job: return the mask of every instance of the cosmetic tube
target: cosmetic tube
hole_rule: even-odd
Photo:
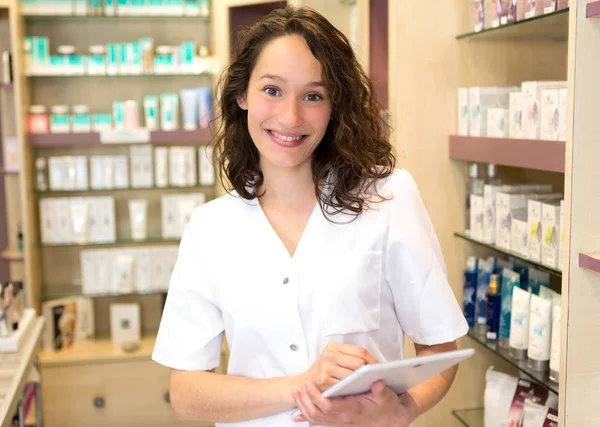
[[[113,291],[117,293],[128,293],[133,292],[133,280],[132,282],[134,258],[133,255],[127,254],[120,254],[115,259],[115,263],[113,266]]]
[[[529,327],[530,305],[531,293],[520,288],[514,288],[512,298],[511,323],[509,343],[510,349],[510,355],[517,360],[524,360],[527,355],[529,340]]]
[[[512,301],[513,290],[515,287],[519,287],[519,274],[504,267],[502,279],[501,302],[501,309],[499,333],[500,348],[509,348],[510,331],[511,323]]]
[[[129,207],[130,219],[131,234],[132,240],[136,241],[145,240],[147,237],[147,200],[129,200],[128,203]]]
[[[158,98],[155,96],[146,96],[144,99],[145,124],[145,128],[152,130],[158,130]]]
[[[531,295],[529,335],[528,358],[528,366],[532,369],[539,371],[546,371],[549,367],[551,344],[551,329],[552,301],[547,299],[542,298],[536,295]]]
[[[198,129],[197,112],[198,105],[196,97],[196,90],[191,88],[185,88],[180,91],[183,123],[183,129],[189,131]]]
[[[83,244],[87,243],[88,208],[88,204],[83,200],[71,200],[69,205],[72,224],[73,231],[72,232],[74,244]]]

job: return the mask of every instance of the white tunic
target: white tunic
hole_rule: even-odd
[[[414,181],[406,170],[397,170],[391,177],[379,183],[379,194],[393,199],[375,204],[353,222],[339,225],[328,222],[317,204],[292,258],[271,226],[257,201],[248,201],[229,195],[210,202],[195,210],[183,236],[152,358],[162,365],[181,370],[211,370],[219,365],[224,332],[231,351],[227,374],[257,379],[296,375],[306,371],[331,340],[364,347],[381,362],[402,359],[404,333],[416,343],[430,345],[450,342],[466,334],[468,327],[457,301],[448,283],[442,254],[433,228]],[[272,417],[226,425],[240,427],[268,427],[305,426],[309,424],[292,422],[289,411]],[[348,217],[334,214],[333,221],[347,221]]]

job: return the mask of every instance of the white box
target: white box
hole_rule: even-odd
[[[514,215],[511,222],[511,251],[521,256],[526,258],[528,253],[528,227],[526,211],[525,209]],[[521,214],[522,211],[525,214]]]
[[[182,147],[170,147],[169,152],[169,182],[171,186],[186,186],[186,163],[185,154]]]
[[[213,147],[209,146],[202,146],[198,148],[199,180],[199,184],[203,186],[211,186],[215,185],[215,173],[212,161]]]
[[[514,212],[527,207],[527,195],[523,194],[513,194],[500,192],[496,196],[496,245],[501,248],[508,250],[511,250],[511,226],[512,216]]]
[[[97,285],[96,256],[94,250],[83,250],[80,255],[81,269],[82,292],[86,295],[90,295],[98,293]]]
[[[560,202],[542,203],[541,207],[542,211],[542,264],[555,268],[559,268],[559,260],[558,256],[559,252],[560,228]]]
[[[169,156],[168,158],[169,149],[166,147],[155,147],[155,183],[156,187],[166,187],[169,185],[168,162]]]
[[[88,190],[88,162],[86,156],[74,156],[75,168],[75,190]]]
[[[470,110],[469,123],[469,136],[487,136],[487,111],[491,108],[500,108],[507,109],[509,106],[509,93],[519,88],[511,87],[473,87],[469,89],[469,106]]]
[[[564,233],[564,200],[560,200],[560,229],[559,248],[559,252],[558,256],[559,260],[559,268],[562,272],[564,263],[563,256]]]
[[[107,184],[106,156],[90,156],[90,162],[91,188],[95,190],[100,190],[109,188]]]
[[[88,206],[88,242],[92,243],[96,243],[101,241],[101,233],[102,215],[101,208],[97,197],[88,197],[86,199]]]
[[[196,155],[196,151],[195,147],[182,147],[184,157],[185,167],[185,181],[187,186],[193,186],[197,185],[197,174]]]
[[[11,172],[15,172],[19,171],[21,162],[20,157],[18,139],[15,137],[4,137],[3,142],[3,166],[5,170]]]
[[[523,110],[522,111],[522,137],[526,139],[540,139],[541,131],[541,115],[542,91],[546,89],[558,89],[564,83],[556,81],[543,81],[539,82],[531,81],[522,83]]]
[[[152,150],[152,146],[135,145],[130,148],[131,166],[131,184],[133,188],[151,188],[153,185],[153,171]]]
[[[125,189],[129,187],[129,167],[128,165],[129,161],[127,156],[113,156],[112,159],[113,168],[114,188],[121,189]]]
[[[542,140],[558,140],[559,122],[559,89],[546,89],[542,90],[541,113],[540,127],[541,125],[540,136]]]
[[[66,174],[64,168],[65,166],[63,157],[49,157],[48,160],[49,187],[51,191],[59,191],[64,190],[65,186],[64,181],[64,177]]]
[[[470,237],[477,240],[483,240],[483,234],[484,200],[483,196],[470,195]]]
[[[112,271],[113,257],[110,251],[104,249],[95,251],[96,275],[96,284],[95,288],[98,293],[107,293],[112,292]]]
[[[522,98],[522,92],[511,92],[509,95],[509,138],[522,138],[521,120],[522,122],[522,107],[523,103]]]
[[[141,248],[134,251],[135,260],[135,265],[134,286],[136,291],[141,291],[143,292],[152,290],[151,283],[151,257],[149,252],[147,248]]]
[[[458,88],[458,113],[457,134],[460,136],[469,136],[469,117],[470,113],[469,108],[469,88]]]
[[[178,206],[176,202],[176,195],[163,195],[161,198],[161,211],[162,227],[161,227],[163,239],[179,238],[179,221]]]
[[[508,137],[509,133],[509,110],[501,108],[490,108],[487,112],[487,136],[490,137],[500,138],[504,138]]]
[[[40,200],[39,204],[40,208],[40,227],[41,239],[43,244],[55,244],[55,234],[54,230],[56,226],[56,220],[53,209],[54,201],[53,199],[44,198]]]
[[[112,291],[116,293],[130,293],[134,291],[135,258],[128,249],[112,249],[113,262],[112,269]]]
[[[72,224],[70,212],[70,198],[60,198],[56,200],[55,211],[58,215],[58,227],[56,228],[57,234],[57,239],[56,243],[61,244],[69,244],[74,242],[72,230]]]
[[[528,205],[528,259],[537,262],[541,262],[542,232],[541,224],[542,214],[541,202],[537,200],[529,200]]]
[[[483,241],[492,244],[496,243],[496,195],[501,192],[508,193],[518,193],[522,187],[518,185],[507,186],[509,185],[502,185],[498,186],[486,184],[484,185],[483,208],[484,213],[483,224]]]
[[[150,280],[152,290],[164,290],[168,289],[170,279],[170,275],[167,271],[165,257],[165,248],[151,248],[149,252],[151,271]]]
[[[128,304],[110,304],[111,340],[115,343],[128,343],[139,342],[141,339],[141,326],[140,305],[136,303],[132,303]]]
[[[567,137],[567,114],[568,92],[568,88],[560,88],[559,91],[559,114],[558,139],[561,141],[566,141]]]
[[[116,229],[115,206],[114,198],[110,196],[105,197],[101,197],[99,201],[101,206],[102,217],[102,221],[101,234],[100,238],[102,242],[116,242]]]

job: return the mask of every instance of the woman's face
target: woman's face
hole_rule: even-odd
[[[320,63],[313,55],[303,37],[296,35],[288,35],[277,38],[264,47],[251,74],[246,97],[238,99],[239,107],[248,111],[248,126],[250,135],[260,154],[261,168],[294,168],[306,164],[325,133],[331,116],[331,105],[322,80],[322,68]]]

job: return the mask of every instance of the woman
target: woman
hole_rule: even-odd
[[[230,181],[233,192],[196,209],[182,239],[153,356],[155,361],[171,368],[170,392],[172,405],[178,417],[244,426],[277,427],[298,425],[349,426],[406,426],[444,397],[455,376],[453,368],[398,397],[379,382],[364,396],[327,400],[320,393],[364,364],[402,359],[404,332],[414,340],[418,356],[457,349],[454,341],[467,332],[466,322],[449,286],[439,245],[414,181],[406,171],[396,171],[391,145],[387,142],[370,85],[344,35],[312,9],[278,9],[242,34],[236,57],[222,77],[219,90],[222,125],[216,139],[215,162],[221,182]],[[231,353],[227,376],[215,374],[225,331]],[[303,415],[293,420],[289,416],[297,406]]]

